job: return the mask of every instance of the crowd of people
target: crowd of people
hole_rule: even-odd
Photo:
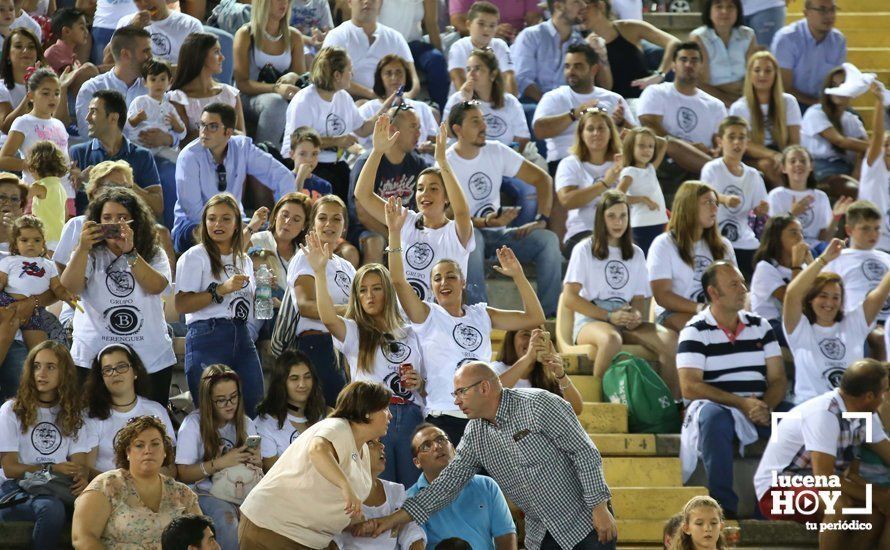
[[[723,522],[740,517],[739,483],[752,484],[759,516],[805,522],[810,516],[781,516],[774,476],[842,476],[846,504],[861,505],[866,484],[875,503],[866,532],[822,531],[822,548],[890,546],[890,447],[879,412],[888,392],[890,265],[890,158],[881,83],[854,92],[835,0],[806,0],[802,20],[785,26],[785,0],[703,0],[701,25],[682,40],[642,21],[639,0],[269,0],[204,2],[197,0],[0,0],[0,399],[0,521],[31,520],[33,548],[58,548],[69,523],[74,548],[517,548],[613,548],[620,538],[599,452],[578,420],[585,402],[545,326],[550,318],[568,318],[571,344],[593,346],[592,374],[602,379],[625,344],[640,346],[655,358],[654,367],[684,418],[680,454],[685,482],[701,462],[710,496],[694,497],[665,530],[671,548],[724,548]],[[753,481],[733,479],[734,446],[771,437]],[[489,305],[491,277],[507,280],[517,309]],[[175,340],[184,337],[184,409],[170,402],[177,383]],[[862,94],[874,104],[871,136],[850,101]],[[824,505],[815,516],[826,523],[843,518]],[[525,541],[517,540],[516,509],[524,516]],[[505,333],[501,350],[492,349],[493,330]],[[790,413],[776,428],[773,413]]]

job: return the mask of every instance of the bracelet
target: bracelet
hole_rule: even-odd
[[[389,253],[400,253],[404,250],[401,246],[394,248],[390,248],[392,247],[389,246],[385,247],[384,252]]]
[[[566,378],[567,374],[564,369],[563,375],[561,376],[557,376],[556,378],[557,380],[561,380],[565,378]]]
[[[204,462],[203,461],[199,463],[199,464],[201,471],[205,478],[208,477],[210,477],[210,475],[207,471],[204,466]]]
[[[791,268],[792,272],[794,270],[801,270],[804,268],[801,266],[792,266]]]
[[[823,267],[824,267],[828,264],[827,263],[821,255],[814,260],[814,264],[816,262],[821,262],[822,266]]]

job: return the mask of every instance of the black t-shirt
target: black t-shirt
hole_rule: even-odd
[[[416,152],[412,151],[404,157],[402,164],[392,164],[384,155],[380,163],[374,183],[374,193],[386,200],[393,195],[401,198],[402,205],[411,209],[416,209],[416,187],[418,174],[430,165]],[[350,178],[349,199],[348,207],[350,219],[350,231],[362,230],[362,226],[357,217],[354,192],[358,177],[368,158],[369,153],[365,153],[357,161],[351,172]]]

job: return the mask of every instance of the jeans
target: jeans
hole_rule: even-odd
[[[550,317],[555,315],[559,295],[561,290],[562,266],[562,257],[558,239],[554,233],[548,230],[535,230],[522,238],[516,237],[516,230],[500,228],[477,229],[475,230],[476,248],[469,256],[467,279],[467,301],[471,304],[487,301],[484,264],[485,258],[493,256],[499,247],[504,246],[511,248],[520,262],[524,264],[534,263],[536,268],[537,294],[546,316]]]
[[[212,519],[214,524],[216,540],[222,550],[238,550],[239,546],[238,539],[238,508],[236,505],[209,495],[199,495],[198,498],[201,511]]]
[[[522,207],[517,217],[510,225],[512,227],[517,227],[533,221],[537,214],[537,191],[535,187],[515,177],[504,177],[502,180],[501,191],[509,196],[513,200],[513,205]]]
[[[174,226],[174,211],[177,200],[177,193],[175,177],[175,173],[176,165],[171,161],[158,156],[153,156],[155,161],[159,175],[163,194],[163,209],[162,222],[164,226],[171,230]]]
[[[267,93],[250,96],[242,93],[241,98],[245,117],[252,121],[256,121],[255,142],[269,142],[277,148],[281,148],[285,127],[288,102],[277,93]]]
[[[416,68],[426,75],[427,87],[430,97],[437,105],[440,112],[444,112],[444,107],[447,100],[450,87],[450,80],[444,55],[430,43],[419,41],[411,41],[409,46]]]
[[[302,333],[298,339],[298,350],[306,354],[315,368],[319,379],[327,406],[334,407],[338,395],[345,385],[346,380],[339,365],[332,341],[332,336],[328,333]]]
[[[537,139],[534,133],[533,118],[537,107],[537,103],[538,102],[524,95],[519,98],[526,119],[527,125],[530,131],[531,138],[535,143],[539,153],[542,157],[546,158],[547,154],[546,141]]]
[[[51,549],[58,548],[60,543],[60,536],[65,527],[67,514],[64,503],[56,497],[48,496],[31,496],[27,501],[9,508],[0,510],[0,522],[15,521],[29,521],[34,522],[32,534],[32,548],[39,549]],[[0,488],[0,495],[4,496],[19,490],[18,481],[10,479],[3,482]]]
[[[201,375],[206,367],[213,364],[223,364],[230,367],[239,375],[245,412],[251,418],[255,417],[255,407],[264,395],[264,384],[263,375],[258,354],[253,342],[250,338],[246,324],[222,318],[208,319],[189,323],[186,338],[185,371],[193,402],[197,408]]]
[[[411,439],[415,428],[424,421],[423,415],[419,406],[412,404],[391,404],[389,408],[392,415],[387,434],[381,439],[385,446],[386,466],[380,477],[386,480],[399,483],[406,487],[412,486],[418,478],[420,471],[413,463],[413,453],[411,447]]]
[[[599,543],[597,531],[593,529],[584,539],[574,546],[572,550],[600,550],[615,549],[617,542],[616,539],[606,543]],[[545,535],[540,546],[540,550],[560,550],[561,548],[548,531]]]
[[[170,395],[170,389],[173,373],[174,365],[148,375],[150,388],[149,398],[165,407],[167,406]]]
[[[93,27],[91,31],[93,41],[91,50],[90,61],[97,65],[101,65],[103,60],[105,47],[109,44],[113,35],[115,29],[109,29],[97,27]]]
[[[187,219],[183,218],[178,224],[174,224],[172,232],[172,238],[174,245],[174,249],[177,254],[182,254],[195,245],[193,233],[198,224],[189,222]]]
[[[786,6],[777,6],[743,17],[744,25],[751,27],[755,32],[757,43],[769,49],[771,46],[774,35],[785,23],[786,13]]]
[[[0,401],[4,402],[8,399],[13,398],[16,394],[19,384],[24,362],[28,353],[28,349],[21,341],[13,340],[0,366]]]
[[[222,70],[219,74],[213,76],[217,82],[232,85],[234,62],[234,56],[233,43],[234,39],[233,35],[223,30],[208,25],[204,25],[204,32],[212,34],[216,37],[219,43],[223,57]]]

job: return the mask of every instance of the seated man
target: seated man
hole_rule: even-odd
[[[865,503],[865,481],[855,472],[845,472],[862,447],[875,452],[884,463],[890,465],[890,443],[876,412],[888,394],[888,373],[886,364],[872,359],[862,359],[851,364],[843,374],[839,387],[796,406],[778,424],[775,435],[769,442],[754,477],[754,483],[760,510],[767,519],[830,523],[853,519],[873,525],[871,530],[832,531],[820,529],[820,548],[870,548],[887,547],[876,542],[887,525],[890,488],[873,486],[871,498],[873,513],[866,515],[843,515],[843,508],[862,508]],[[827,513],[823,501],[816,499],[820,507],[813,515],[799,513],[789,501],[808,488],[782,485],[775,487],[773,482],[799,475],[805,479],[814,476],[839,476],[841,494],[834,506],[834,513]],[[866,433],[867,424],[860,418],[844,418],[845,413],[865,413],[871,417],[871,433]]]
[[[439,542],[454,537],[459,537],[468,543],[473,550],[496,549],[513,549],[517,548],[516,529],[504,496],[497,484],[489,477],[475,475],[448,506],[434,514],[422,526],[427,536],[427,548],[434,548]],[[415,429],[411,443],[415,465],[423,471],[416,484],[407,490],[407,497],[414,496],[432,483],[452,460],[455,455],[454,447],[443,430],[429,423],[422,423]]]
[[[222,192],[229,192],[241,203],[247,176],[254,176],[260,183],[273,190],[276,201],[289,192],[296,191],[295,176],[282,164],[269,154],[257,148],[249,137],[233,135],[236,122],[235,110],[230,106],[220,103],[212,103],[204,107],[201,115],[199,139],[192,141],[181,151],[176,167],[176,182],[177,196],[173,234],[174,246],[177,253],[181,254],[193,245],[193,229],[199,224],[204,204],[213,196]]]
[[[677,366],[683,398],[692,401],[687,409],[681,436],[681,456],[684,483],[694,471],[698,457],[703,459],[709,493],[720,503],[728,519],[737,517],[738,497],[733,489],[733,444],[737,434],[742,444],[746,445],[769,435],[771,410],[787,410],[791,407],[782,402],[786,389],[786,380],[781,351],[769,323],[757,315],[743,310],[748,294],[742,275],[734,265],[725,261],[716,261],[703,272],[701,283],[708,306],[688,322],[680,334],[677,355]]]

